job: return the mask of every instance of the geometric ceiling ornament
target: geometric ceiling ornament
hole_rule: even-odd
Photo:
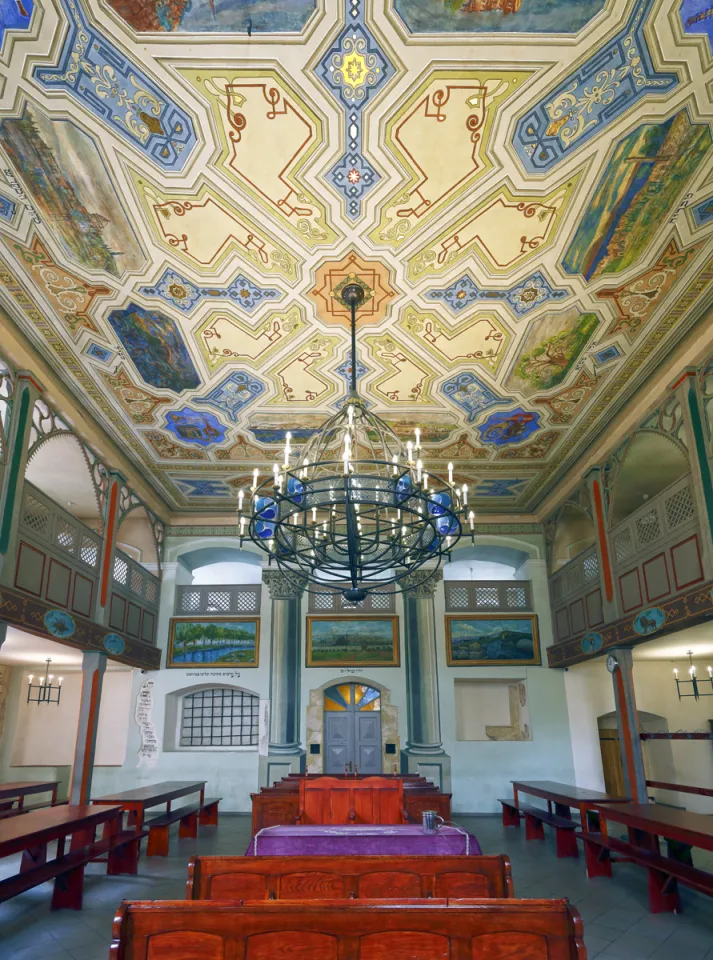
[[[594,137],[601,134],[602,130],[646,96],[660,97],[678,84],[678,77],[672,73],[661,73],[654,67],[643,30],[654,0],[638,0],[629,20],[619,33],[594,52],[590,58],[548,92],[536,106],[529,109],[517,123],[513,146],[526,172],[536,174],[551,170],[567,156]]]
[[[408,259],[407,277],[414,283],[426,274],[436,274],[444,272],[459,260],[472,252],[479,256],[485,267],[497,274],[507,274],[526,260],[540,255],[553,239],[560,216],[574,189],[576,176],[563,185],[554,188],[542,198],[531,195],[524,197],[502,185],[494,194],[472,208],[454,224],[450,225],[434,240],[428,241],[422,249]]]
[[[178,485],[186,497],[210,497],[214,498],[218,497],[223,498],[231,495],[231,489],[225,482],[219,479],[204,479],[185,477],[171,477],[174,483]]]
[[[554,424],[570,424],[577,418],[589,401],[608,374],[598,372],[591,374],[584,368],[567,388],[550,396],[533,399],[533,404],[549,408],[549,423]]]
[[[501,302],[506,306],[518,317],[523,316],[547,302],[560,301],[570,295],[570,291],[563,288],[555,288],[547,278],[543,271],[539,270],[509,289],[480,288],[468,272],[445,288],[435,288],[425,292],[424,297],[428,300],[442,302],[456,315],[475,302]]]
[[[228,299],[234,302],[248,313],[252,313],[266,300],[279,300],[283,295],[280,290],[273,288],[261,288],[240,273],[226,286],[198,287],[170,268],[165,270],[159,280],[153,285],[140,286],[137,292],[146,297],[158,297],[166,303],[185,313],[189,313],[204,300]]]
[[[339,290],[354,278],[366,289],[365,301],[359,310],[356,320],[357,327],[379,325],[388,315],[391,301],[396,295],[391,270],[382,261],[362,258],[352,251],[348,253],[339,261],[331,260],[323,261],[316,269],[314,283],[306,293],[314,302],[317,315],[325,324],[339,325],[349,329],[350,313],[348,306],[339,298]]]
[[[431,393],[431,387],[435,378],[435,373],[426,361],[403,347],[389,333],[384,334],[364,336],[362,341],[375,362],[374,365],[386,370],[386,374],[375,378],[369,385],[369,392],[376,394],[380,402],[388,407],[404,403],[421,405],[434,403]]]
[[[523,444],[511,447],[505,447],[496,454],[495,460],[543,460],[558,441],[564,435],[563,431],[548,430],[535,437],[535,439]]]
[[[241,0],[237,3],[218,4],[177,0],[167,4],[164,0],[141,0],[137,4],[123,0],[108,0],[110,6],[135,32],[227,33],[252,34],[267,33],[299,33],[315,11],[317,0],[290,0],[286,3],[267,4],[254,0]]]
[[[124,210],[96,140],[70,120],[52,119],[26,101],[21,115],[0,121],[0,142],[46,226],[61,246],[65,255],[78,265],[92,271],[103,271],[117,278],[126,271],[139,270],[144,264],[145,258],[133,227]]]
[[[618,317],[607,330],[607,337],[623,332],[629,342],[633,342],[641,332],[644,326],[657,309],[662,298],[667,294],[691,260],[701,248],[701,243],[680,250],[675,235],[668,243],[650,268],[617,287],[597,290],[596,298],[611,300],[616,310]]]
[[[387,122],[384,146],[393,153],[409,177],[397,183],[385,202],[380,203],[381,214],[379,224],[369,235],[375,244],[386,244],[395,249],[411,238],[413,233],[440,213],[444,206],[460,197],[493,167],[489,146],[495,115],[504,102],[527,83],[533,71],[494,70],[451,70],[435,69]]]
[[[288,309],[269,313],[255,327],[233,315],[220,311],[212,312],[202,323],[194,335],[210,369],[226,363],[233,365],[237,362],[260,366],[264,360],[305,327],[305,322],[300,307],[294,305]]]
[[[504,385],[508,391],[530,397],[539,392],[548,390],[560,385],[565,379],[598,327],[599,319],[598,314],[582,311],[580,306],[576,304],[560,311],[546,313],[530,323]]]
[[[111,311],[107,319],[146,384],[180,393],[199,386],[201,381],[175,321],[170,317],[158,311],[150,311],[130,302],[124,309]]]
[[[522,486],[527,483],[529,479],[511,478],[486,478],[488,479],[476,480],[473,490],[473,495],[476,497],[488,498],[515,497],[522,493]]]
[[[160,405],[172,402],[169,398],[153,395],[134,383],[125,367],[120,364],[114,373],[107,373],[101,372],[101,376],[131,420],[138,425],[153,425],[156,421],[155,412]]]
[[[679,197],[710,152],[713,142],[708,124],[693,124],[685,107],[667,120],[657,124],[644,124],[619,141],[588,201],[577,230],[562,261],[564,270],[570,274],[581,274],[588,282],[604,274],[618,273],[631,267],[644,256],[653,236],[675,208]]]
[[[0,193],[0,218],[11,224],[17,208],[17,204],[12,200]]]
[[[436,314],[420,312],[408,305],[402,312],[398,325],[423,347],[433,355],[435,360],[449,369],[469,363],[479,363],[493,373],[497,370],[506,352],[511,336],[507,329],[494,314],[477,312],[452,327]]]
[[[264,384],[248,372],[234,370],[216,386],[203,397],[195,397],[194,402],[198,404],[205,404],[215,407],[234,423],[238,421],[238,415],[242,408],[258,397],[265,389]]]
[[[504,398],[500,396],[485,382],[473,373],[469,371],[465,371],[443,382],[440,387],[442,393],[465,412],[468,424],[472,422],[483,412],[491,407],[509,402],[509,398]]]
[[[208,66],[180,72],[209,103],[222,150],[215,162],[219,169],[308,247],[333,245],[340,237],[328,222],[326,206],[318,194],[305,184],[300,176],[314,154],[324,148],[324,123],[288,85],[275,68],[227,69]]]
[[[149,430],[143,434],[152,446],[160,459],[171,460],[185,460],[189,461],[202,460],[206,460],[207,456],[206,452],[200,449],[189,448],[175,443],[170,439],[164,433],[157,430]]]
[[[709,197],[690,208],[689,213],[695,227],[700,228],[713,220],[713,197]]]
[[[2,0],[2,4],[0,16],[0,51],[2,48],[5,32],[26,30],[29,28],[34,6],[34,0],[25,0],[21,3]]]
[[[78,0],[60,0],[69,26],[57,68],[35,67],[32,78],[47,91],[65,93],[77,101],[103,124],[142,153],[152,163],[167,171],[181,171],[186,164],[197,142],[191,118],[165,90],[158,87],[141,69],[138,64],[127,57],[103,35],[90,26]]]
[[[36,286],[45,296],[61,320],[72,339],[78,340],[84,329],[103,338],[103,335],[89,314],[97,298],[111,295],[113,291],[107,286],[90,284],[56,263],[39,237],[33,233],[30,246],[25,246],[19,243],[13,244],[24,267],[30,274]]]
[[[366,0],[342,0],[347,24],[320,60],[316,69],[317,74],[344,110],[344,122],[342,126],[346,140],[343,154],[327,174],[326,179],[343,198],[346,216],[353,221],[360,216],[362,199],[376,184],[381,177],[363,153],[362,111],[371,98],[395,73],[393,66],[365,22]]]
[[[266,372],[268,378],[276,385],[276,396],[267,401],[267,405],[300,403],[312,406],[323,404],[337,392],[337,386],[333,379],[324,377],[321,370],[330,368],[334,360],[337,348],[344,342],[340,337],[317,335],[302,343],[293,353],[278,361],[276,365]]]
[[[280,275],[293,284],[298,278],[298,259],[277,241],[272,239],[265,228],[249,219],[243,210],[218,194],[212,186],[204,183],[191,193],[174,189],[165,193],[139,172],[131,171],[140,201],[157,240],[170,254],[179,256],[200,273],[209,267],[211,274],[220,267],[230,253],[235,252],[266,275]]]

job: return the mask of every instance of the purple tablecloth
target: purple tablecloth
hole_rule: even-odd
[[[245,855],[252,856],[312,856],[317,855],[332,856],[389,855],[393,856],[414,855],[480,855],[482,851],[476,838],[460,827],[443,826],[436,834],[424,835],[421,825],[285,825],[265,828],[254,837]]]

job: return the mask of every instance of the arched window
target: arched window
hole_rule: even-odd
[[[181,699],[179,747],[184,748],[257,746],[259,734],[259,697],[246,691],[227,687],[209,687],[185,694]]]

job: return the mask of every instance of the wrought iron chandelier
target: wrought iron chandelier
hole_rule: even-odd
[[[713,667],[707,666],[708,677],[701,680],[697,677],[697,668],[693,662],[693,650],[688,650],[687,654],[689,658],[689,667],[688,669],[689,679],[685,680],[679,680],[679,672],[677,667],[673,669],[679,701],[684,697],[694,697],[696,701],[702,697],[713,696]],[[690,692],[681,692],[682,688],[685,690],[690,689]],[[707,689],[710,684],[710,690]]]
[[[462,536],[462,521],[468,520],[473,537],[474,513],[468,510],[468,486],[457,487],[453,481],[453,464],[449,464],[448,484],[427,472],[423,460],[419,428],[405,446],[390,426],[368,409],[357,390],[356,312],[366,299],[366,290],[353,276],[334,296],[351,311],[351,381],[348,396],[340,411],[325,422],[298,453],[291,448],[291,434],[287,431],[283,462],[274,464],[272,477],[261,480],[256,468],[249,492],[239,491],[238,513],[241,543],[246,536],[268,554],[269,562],[304,581],[308,589],[317,592],[331,586],[338,587],[349,602],[360,602],[371,589],[405,589],[404,578],[423,567],[426,578],[434,573]]]
[[[33,702],[38,704],[45,703],[52,703],[59,704],[61,696],[63,678],[58,676],[56,685],[54,682],[54,676],[48,673],[51,662],[51,658],[47,658],[46,663],[46,668],[44,677],[40,676],[37,683],[33,683],[34,676],[31,673],[28,677],[28,682],[27,703]]]

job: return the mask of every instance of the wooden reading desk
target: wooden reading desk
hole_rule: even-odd
[[[0,783],[0,818],[16,815],[25,811],[24,800],[27,795],[51,793],[51,802],[39,804],[32,808],[40,807],[53,806],[57,804],[58,781],[20,781],[16,782]],[[17,801],[17,806],[12,805]]]
[[[119,804],[128,814],[128,825],[140,833],[144,828],[146,809],[166,804],[165,814],[153,818],[146,823],[149,831],[147,856],[168,856],[169,830],[171,824],[180,821],[178,837],[197,838],[198,820],[205,825],[217,825],[219,798],[205,799],[205,781],[168,781],[92,799],[92,804]],[[175,799],[199,793],[199,800],[172,810],[171,805]]]
[[[681,908],[677,884],[680,882],[700,892],[713,896],[713,875],[671,855],[660,855],[659,837],[713,852],[713,817],[654,804],[635,804],[627,802],[609,805],[596,805],[595,810],[599,814],[601,826],[600,832],[586,831],[578,835],[585,845],[587,876],[612,876],[612,852],[622,855],[618,859],[635,863],[648,869],[649,903],[653,913],[667,911],[679,912]],[[611,836],[611,823],[627,827],[628,842]]]
[[[556,828],[557,857],[578,857],[578,852],[575,831],[578,824],[572,818],[571,810],[576,809],[579,813],[582,830],[586,832],[590,827],[590,815],[594,810],[596,804],[619,804],[627,802],[626,798],[616,797],[602,792],[551,781],[513,781],[513,800],[499,800],[503,807],[503,826],[519,826],[521,815],[526,819],[526,840],[544,840],[544,822]],[[547,810],[520,801],[519,793],[547,800]]]
[[[51,879],[55,880],[51,909],[69,907],[81,910],[82,901],[84,865],[108,853],[108,874],[136,873],[138,847],[142,834],[131,831],[122,831],[122,811],[120,806],[93,807],[89,806],[60,805],[42,810],[36,810],[0,822],[0,858],[22,853],[20,869],[16,875],[0,880],[0,903],[16,895]],[[54,859],[47,860],[47,846],[54,841],[58,842]],[[94,840],[97,826],[103,826],[103,838],[99,841]],[[65,852],[66,839],[71,836],[69,852]]]

